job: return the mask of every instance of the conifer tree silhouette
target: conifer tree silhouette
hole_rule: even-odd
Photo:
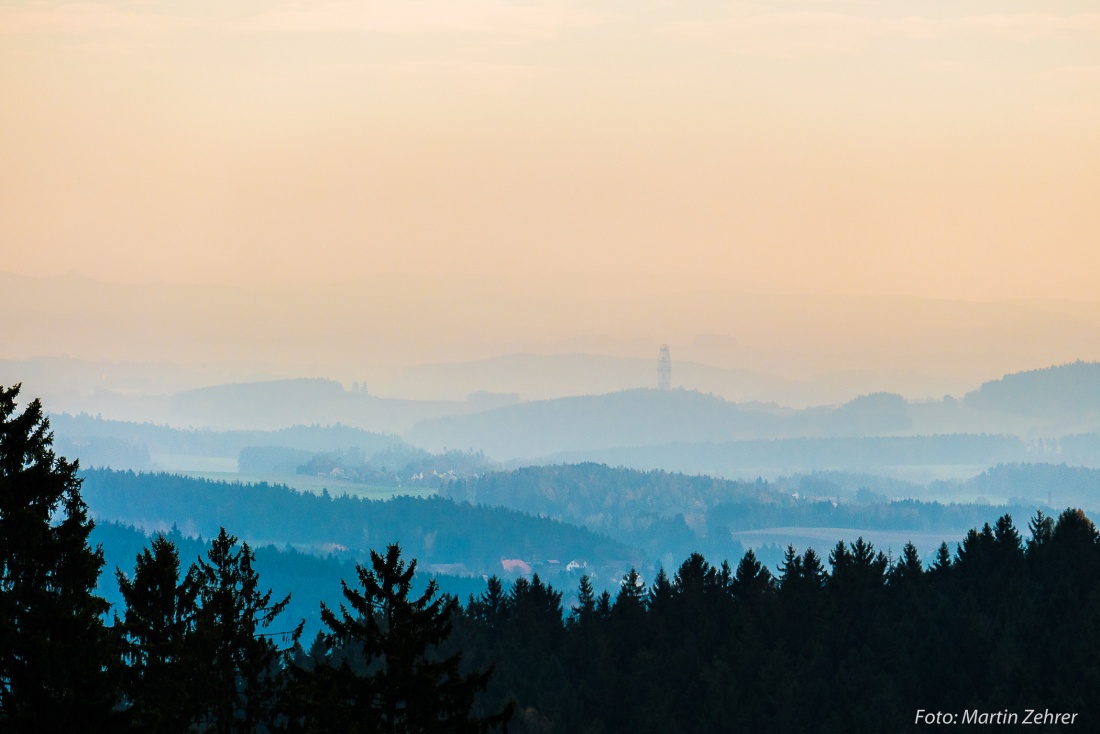
[[[178,553],[173,543],[159,534],[137,557],[132,579],[118,569],[116,576],[125,604],[124,617],[115,616],[113,629],[118,636],[124,661],[127,665],[123,678],[128,717],[134,729],[147,732],[184,732],[196,714],[192,673],[203,661],[193,659],[192,651],[199,585],[197,567],[192,566],[181,579]]]
[[[21,414],[15,410],[20,385],[0,389],[0,730],[14,732],[63,731],[77,721],[83,731],[110,730],[117,693],[112,672],[113,650],[102,617],[110,605],[93,593],[104,561],[101,549],[90,547],[89,538],[93,525],[81,496],[76,463],[55,455],[52,449],[53,435],[38,399],[29,403]]]
[[[472,714],[476,697],[487,685],[491,671],[462,674],[460,654],[443,655],[437,650],[452,632],[451,618],[458,606],[455,598],[439,595],[433,579],[420,597],[410,598],[417,562],[404,563],[398,544],[391,544],[384,555],[371,551],[371,567],[356,566],[360,589],[342,583],[345,601],[336,612],[322,603],[321,618],[329,630],[327,637],[333,652],[328,661],[306,675],[306,729],[316,731],[370,732],[374,734],[429,734],[439,732],[480,734],[507,722],[512,708],[483,718]]]

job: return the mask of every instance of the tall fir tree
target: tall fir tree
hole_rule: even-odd
[[[897,585],[915,582],[923,576],[924,570],[918,551],[914,544],[910,541],[904,545],[901,556],[893,564],[888,571],[888,580],[891,585]]]
[[[493,574],[487,581],[486,591],[477,597],[471,596],[466,610],[469,615],[480,623],[493,635],[499,635],[509,609],[507,594],[501,581],[497,576]]]
[[[124,617],[115,617],[113,628],[119,638],[126,667],[123,675],[126,711],[130,726],[141,732],[177,732],[186,730],[196,714],[196,687],[193,673],[203,661],[193,659],[194,629],[199,588],[197,567],[193,566],[181,578],[178,553],[173,542],[158,534],[137,557],[132,578],[118,569],[116,576],[125,605]]]
[[[938,576],[946,576],[953,567],[953,560],[950,551],[946,542],[942,542],[937,551],[934,560],[929,568],[929,572]]]
[[[572,607],[572,614],[570,618],[570,624],[575,625],[589,626],[594,622],[596,602],[595,592],[589,576],[585,573],[580,580],[578,590],[578,603]]]
[[[612,612],[613,618],[621,624],[629,626],[638,626],[643,622],[648,602],[648,591],[641,577],[633,566],[628,573],[623,576]],[[639,628],[636,632],[641,633]]]
[[[281,671],[301,633],[302,626],[274,633],[264,632],[282,612],[290,601],[290,595],[275,603],[272,590],[260,592],[259,577],[253,566],[255,556],[246,542],[237,548],[237,539],[222,528],[211,544],[206,560],[200,559],[197,564],[200,607],[196,616],[192,654],[205,664],[196,670],[203,683],[196,688],[203,714],[202,722],[220,734],[255,731],[262,725],[270,729],[280,717],[278,697],[282,683]],[[280,636],[287,638],[291,645],[281,650],[274,640]]]
[[[64,731],[78,722],[82,731],[110,730],[117,692],[112,671],[114,651],[102,618],[110,606],[94,592],[104,560],[101,548],[91,548],[88,538],[93,526],[81,496],[76,463],[55,455],[52,449],[53,436],[39,400],[32,400],[21,414],[15,410],[20,386],[0,389],[0,730],[14,732]]]
[[[504,723],[511,715],[510,709],[494,716],[480,717],[473,714],[476,696],[486,688],[491,671],[462,673],[460,653],[442,656],[437,649],[451,635],[451,617],[458,607],[455,598],[438,595],[434,579],[420,597],[410,597],[417,561],[403,562],[398,544],[389,545],[385,556],[371,551],[371,567],[356,566],[361,590],[342,583],[345,601],[336,612],[323,604],[321,614],[334,653],[325,664],[299,676],[305,679],[297,688],[306,699],[301,724],[310,731],[368,732],[378,734],[482,733]],[[355,670],[345,661],[337,661],[353,647],[366,663],[362,670]]]
[[[733,596],[740,602],[747,604],[754,603],[774,590],[774,580],[769,570],[760,563],[751,548],[744,555],[739,563],[735,574],[730,584]]]

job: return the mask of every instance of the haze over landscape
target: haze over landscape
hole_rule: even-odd
[[[625,629],[689,586],[693,573],[728,596],[748,639],[799,639],[802,622],[756,635],[758,602],[800,605],[794,569],[804,567],[814,589],[898,588],[911,573],[937,580],[935,605],[879,599],[894,615],[956,613],[958,588],[1032,563],[1004,588],[1044,583],[1049,538],[1081,531],[1100,549],[1094,526],[1064,507],[1100,512],[1100,13],[1084,0],[904,4],[801,0],[774,3],[546,0],[160,2],[38,2],[0,5],[0,387],[23,386],[13,405],[41,398],[58,454],[80,461],[81,488],[107,561],[96,588],[118,614],[130,601],[114,578],[153,537],[168,537],[188,563],[224,528],[255,547],[266,584],[295,599],[284,613],[306,625],[294,666],[336,664],[339,654],[317,605],[340,605],[339,582],[392,542],[420,561],[419,589],[431,578],[465,605],[456,634],[475,662],[501,671],[478,706],[494,712],[515,696],[515,731],[639,731],[598,709],[641,684],[624,677],[598,696],[573,689],[540,662],[590,638],[530,652],[519,599],[532,592],[550,607],[549,636]],[[794,669],[884,671],[896,655],[850,659],[863,640],[846,626],[847,643],[788,666],[783,652],[735,649],[744,671],[675,648],[661,653],[762,690]],[[996,671],[975,670],[946,688],[980,692],[951,706],[1000,706]],[[1084,630],[1100,572],[1082,560],[1073,604]],[[784,730],[783,718],[744,706],[743,730]],[[845,541],[875,582],[845,587]],[[866,731],[894,729],[914,719],[910,710],[868,720]],[[821,730],[841,732],[864,703],[856,696]],[[692,624],[683,618],[645,633],[658,647]],[[495,603],[513,604],[514,638],[489,617]],[[658,389],[658,353],[669,347],[669,389]],[[686,731],[712,730],[683,711],[668,715]],[[1061,629],[1032,604],[1025,625]],[[996,572],[972,564],[1010,545]],[[7,720],[5,672],[0,658],[0,729]],[[1004,638],[1029,637],[1010,616]],[[950,698],[929,688],[924,707]],[[132,690],[119,710],[142,707]]]
[[[367,382],[378,396],[457,399],[475,390],[499,390],[534,399],[649,385],[636,375],[563,378],[561,368],[524,383],[523,364],[464,381],[408,367],[487,360],[512,354],[590,354],[651,360],[659,343],[670,343],[678,361],[801,380],[839,372],[860,374],[833,390],[738,389],[678,368],[679,384],[722,394],[796,404],[835,403],[881,388],[919,399],[963,392],[1004,373],[1099,357],[1100,305],[1095,294],[1100,76],[1095,37],[1100,20],[1087,3],[897,7],[841,2],[690,5],[501,2],[437,5],[258,2],[232,9],[128,2],[9,5],[0,10],[3,100],[0,145],[4,357],[64,356],[100,362],[201,366],[150,380],[149,393],[232,380],[308,376]]]

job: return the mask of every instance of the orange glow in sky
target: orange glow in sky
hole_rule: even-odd
[[[465,329],[464,340],[562,340],[592,334],[687,343],[699,333],[774,336],[779,325],[812,323],[796,313],[757,320],[742,308],[728,320],[703,297],[669,297],[652,318],[626,304],[648,292],[901,296],[969,301],[1050,300],[1100,303],[1100,12],[1083,0],[872,3],[853,0],[784,0],[766,3],[593,0],[255,0],[247,3],[43,0],[0,4],[0,272],[35,277],[75,273],[109,283],[247,286],[398,283],[385,328],[437,343]],[[445,306],[401,305],[402,293],[447,283]],[[901,329],[869,315],[849,326],[875,345]],[[628,293],[591,326],[585,293]],[[530,311],[511,309],[507,278],[537,285]],[[1085,356],[1077,347],[1064,345],[1037,362]],[[776,340],[797,344],[815,330],[799,326]],[[21,354],[51,351],[42,339],[17,349]],[[511,312],[517,325],[485,332]]]
[[[839,1],[686,3],[462,0],[209,3],[107,2],[5,3],[0,10],[0,207],[4,270],[25,274],[77,272],[106,280],[204,282],[326,280],[389,272],[446,274],[651,273],[715,279],[734,286],[798,292],[905,294],[982,299],[1029,297],[1094,299],[1100,256],[1100,18],[1089,2],[867,3]]]

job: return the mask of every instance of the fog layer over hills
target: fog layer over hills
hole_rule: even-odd
[[[839,403],[872,391],[898,392],[911,399],[957,395],[994,376],[1073,359],[1100,359],[1100,347],[1092,337],[1100,327],[1097,303],[1038,301],[979,302],[902,297],[766,293],[700,278],[642,276],[446,277],[416,274],[366,277],[322,285],[195,285],[106,283],[77,275],[37,278],[0,272],[0,331],[5,337],[3,359],[23,361],[42,356],[68,358],[67,381],[32,386],[57,369],[55,364],[0,365],[0,379],[22,381],[44,398],[47,386],[84,394],[99,388],[131,396],[167,396],[188,388],[280,378],[323,377],[369,385],[372,396],[425,400],[462,400],[473,391],[516,393],[525,400],[603,393],[654,385],[653,364],[661,341],[670,343],[675,367],[673,384],[738,400],[755,400],[799,407]],[[107,412],[54,401],[56,412]],[[169,420],[169,416],[134,415],[131,420]],[[75,370],[74,360],[95,365]]]
[[[487,461],[513,464],[593,461],[637,467],[750,478],[819,470],[867,471],[922,482],[940,479],[964,479],[1000,462],[1046,462],[1100,466],[1100,363],[1077,363],[1011,375],[984,384],[960,397],[914,403],[890,392],[863,395],[841,405],[794,409],[772,403],[734,402],[695,390],[634,389],[596,395],[529,401],[508,394],[476,393],[461,401],[416,401],[376,398],[357,385],[349,390],[332,380],[306,379],[232,384],[181,391],[165,399],[166,410],[182,425],[207,427],[198,431],[59,414],[53,421],[60,442],[79,447],[87,465],[236,472],[240,452],[247,447],[280,447],[306,453],[356,449],[366,457],[397,445],[439,454],[449,451],[483,452]],[[293,425],[344,426],[288,430]]]

